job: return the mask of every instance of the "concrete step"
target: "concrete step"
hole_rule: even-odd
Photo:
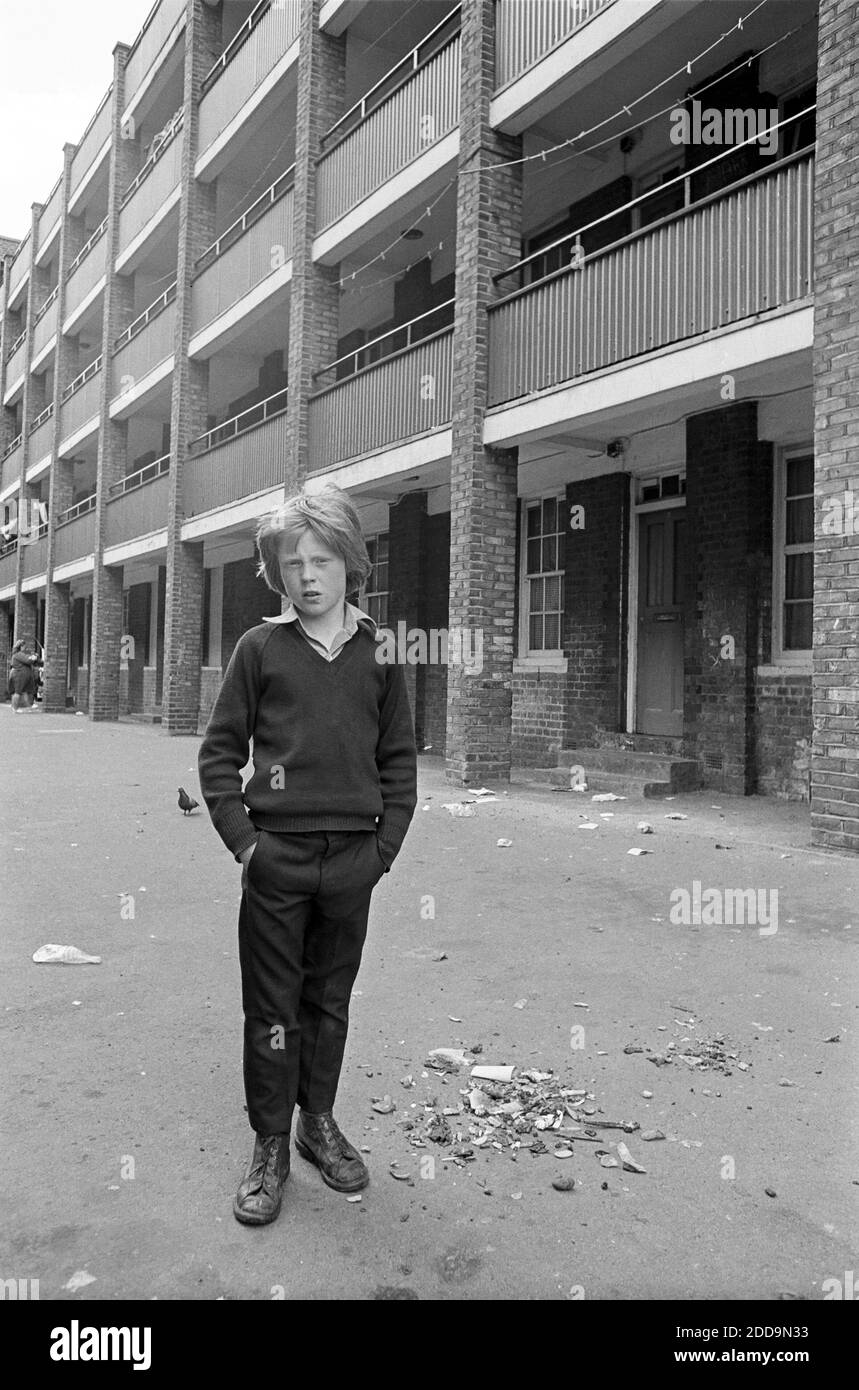
[[[608,748],[576,748],[560,750],[558,757],[558,773],[569,778],[567,768],[582,767],[589,785],[599,779],[606,782],[605,790],[615,790],[620,781],[627,779],[632,784],[651,785],[655,787],[667,786],[669,793],[696,789],[701,781],[696,761],[666,754]],[[664,794],[652,790],[648,795]]]
[[[611,772],[599,769],[586,773],[587,790],[583,793],[572,793],[580,796],[583,802],[588,801],[591,795],[604,792],[611,792],[631,798],[656,798],[674,795],[678,790],[669,779],[663,779],[624,772]],[[571,785],[568,767],[550,769],[550,785],[567,788]]]
[[[158,710],[147,712],[130,712],[122,717],[132,722],[146,724],[161,724],[162,720],[162,714],[159,708]]]

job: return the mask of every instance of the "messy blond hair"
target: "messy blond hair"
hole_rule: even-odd
[[[257,573],[272,591],[287,597],[281,573],[278,553],[281,536],[287,535],[296,539],[308,529],[320,541],[343,558],[346,569],[346,594],[359,588],[372,570],[357,511],[348,494],[331,484],[312,494],[303,490],[289,498],[280,506],[259,520],[256,531],[256,541],[259,552]]]

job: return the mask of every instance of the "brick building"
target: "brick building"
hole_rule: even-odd
[[[46,708],[155,718],[172,734],[200,728],[238,635],[280,603],[253,575],[253,519],[305,480],[336,480],[359,505],[375,567],[361,600],[388,626],[481,638],[481,661],[431,660],[408,667],[420,745],[444,753],[451,781],[504,778],[512,765],[549,770],[580,763],[593,778],[654,780],[808,800],[816,843],[859,850],[859,504],[856,362],[859,169],[855,120],[859,6],[852,0],[772,0],[758,8],[725,0],[419,0],[159,0],[133,45],[115,45],[113,81],[18,246],[1,245],[0,497],[7,521],[0,558],[0,643],[22,635],[46,642]]]

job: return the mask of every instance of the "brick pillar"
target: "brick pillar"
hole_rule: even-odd
[[[54,424],[48,513],[49,517],[45,635],[46,661],[43,706],[47,712],[65,711],[66,706],[69,643],[70,583],[54,583],[56,521],[63,511],[71,505],[73,490],[73,467],[57,457],[61,433],[61,414],[62,392],[70,379],[69,359],[74,356],[74,344],[62,332],[66,302],[66,282],[68,268],[81,246],[80,233],[67,211],[71,165],[76,146],[68,142],[64,147],[64,158],[58,276],[58,328],[54,367]]]
[[[3,406],[2,402],[5,396],[7,379],[7,360],[12,343],[18,335],[8,307],[8,293],[9,279],[13,256],[4,251],[0,259],[2,267],[2,315],[0,315],[0,454],[1,456],[16,434],[13,411]]]
[[[22,407],[22,445],[21,470],[17,496],[19,523],[19,537],[22,530],[30,525],[30,514],[27,506],[31,491],[25,482],[26,472],[31,460],[29,442],[30,426],[40,410],[43,387],[30,372],[35,315],[44,298],[42,273],[35,265],[35,250],[37,241],[38,219],[43,205],[35,203],[31,205],[31,226],[29,247],[30,273],[26,299],[26,334],[25,380]],[[17,553],[14,638],[34,639],[36,631],[36,602],[25,603],[21,588],[23,547],[19,538]]]
[[[287,446],[284,461],[284,483],[288,494],[296,490],[310,468],[308,440],[309,395],[314,391],[313,373],[335,358],[339,331],[339,266],[322,266],[312,261],[312,243],[316,229],[316,160],[321,152],[320,137],[345,110],[345,72],[346,34],[335,37],[319,30],[318,20],[321,0],[301,0],[300,51],[298,57],[294,197],[293,265],[290,292],[290,330],[288,364]]]
[[[121,43],[114,48],[114,76],[111,102],[112,130],[109,175],[107,226],[105,234],[107,269],[104,302],[100,412],[96,498],[96,527],[88,700],[89,716],[94,720],[117,720],[119,715],[119,694],[123,569],[104,564],[104,552],[107,541],[107,503],[110,485],[123,475],[127,438],[127,424],[110,419],[109,409],[112,393],[112,352],[114,340],[130,320],[132,309],[131,282],[114,271],[118,242],[119,213],[122,193],[133,176],[135,157],[132,140],[124,139],[121,126],[125,87],[124,74],[129,48]]]
[[[517,450],[486,449],[481,442],[488,391],[488,331],[486,305],[500,295],[491,275],[519,257],[521,242],[521,166],[476,172],[481,166],[521,157],[521,138],[504,136],[489,125],[489,103],[494,84],[494,6],[491,0],[474,0],[462,9],[460,158],[457,197],[456,311],[453,347],[450,582],[449,618],[452,638],[460,631],[473,643],[482,638],[482,672],[474,674],[452,658],[448,670],[446,777],[453,782],[509,778],[511,755],[512,677],[516,575]]]
[[[565,747],[597,747],[600,731],[621,731],[625,725],[627,666],[626,655],[628,598],[629,477],[619,472],[567,484],[563,518],[566,525],[573,505],[584,507],[584,527],[565,531],[563,646],[568,665]]]
[[[813,844],[859,851],[859,412],[859,349],[856,341],[859,330],[859,138],[855,115],[859,84],[855,56],[859,39],[859,6],[846,0],[820,0],[814,250],[815,334],[813,354],[815,417],[815,554],[811,818]]]
[[[199,708],[202,649],[204,574],[203,544],[182,542],[181,528],[184,517],[183,477],[188,441],[205,430],[208,407],[208,363],[188,359],[192,315],[191,284],[194,262],[215,238],[215,185],[196,180],[194,174],[198,143],[199,86],[221,50],[221,14],[199,0],[187,0],[184,84],[184,115],[178,245],[175,356],[171,404],[171,449],[167,547],[164,670],[161,725],[171,734],[196,734]]]
[[[427,627],[424,572],[427,548],[427,497],[423,490],[407,494],[389,510],[389,545],[388,576],[389,584],[388,625],[396,634],[398,621],[405,622],[406,629],[415,628],[425,631]],[[404,668],[410,703],[418,736],[422,740],[426,678],[426,666],[406,664]]]
[[[704,785],[731,793],[748,794],[755,790],[756,774],[754,739],[755,668],[759,650],[760,578],[768,559],[771,511],[766,505],[771,447],[757,440],[757,402],[749,401],[690,417],[686,424],[688,576],[685,618],[685,749],[700,761]],[[731,651],[725,639],[733,640],[733,655],[722,654]]]

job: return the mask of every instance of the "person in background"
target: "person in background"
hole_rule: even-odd
[[[18,712],[33,708],[37,685],[37,675],[40,658],[35,650],[28,653],[25,649],[25,643],[22,638],[14,643],[10,660],[9,681],[12,709]]]

